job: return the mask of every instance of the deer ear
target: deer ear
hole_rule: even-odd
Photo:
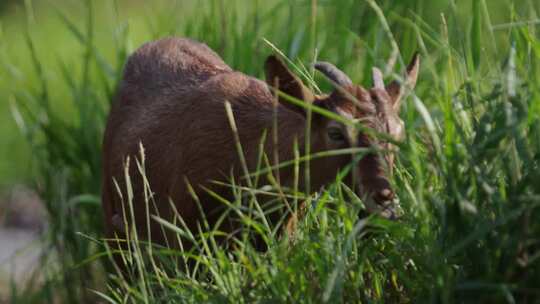
[[[406,73],[403,84],[396,80],[391,82],[386,88],[386,90],[390,97],[393,109],[397,112],[399,112],[400,107],[403,96],[407,90],[413,90],[415,86],[417,81],[420,63],[420,58],[418,53],[416,53],[407,67]]]
[[[300,78],[293,74],[282,61],[272,54],[267,59],[265,63],[266,82],[273,89],[275,94],[279,91],[294,98],[310,103],[314,101],[314,95],[308,88],[304,86]],[[279,96],[279,102],[284,106],[303,115],[306,113],[304,107],[294,104],[282,96]]]

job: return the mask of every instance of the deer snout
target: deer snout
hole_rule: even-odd
[[[383,207],[385,207],[389,206],[394,198],[394,192],[389,188],[385,188],[375,193],[373,198],[377,204]]]
[[[400,211],[399,207],[395,204],[394,200],[395,196],[394,192],[390,188],[386,188],[375,193],[373,198],[380,212],[380,215],[387,219],[394,220],[398,219],[400,216]]]
[[[394,197],[394,192],[392,191],[391,184],[385,176],[379,175],[369,178],[365,178],[363,184],[364,188],[367,193],[366,194],[370,195],[372,200],[378,205],[385,206],[387,201],[392,201]]]
[[[391,185],[387,178],[383,176],[379,176],[369,179],[365,179],[363,184],[364,194],[366,208],[368,213],[377,213],[383,217],[389,219],[396,219],[400,217],[398,207],[395,203],[395,192],[392,190]]]

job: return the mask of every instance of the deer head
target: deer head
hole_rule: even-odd
[[[358,147],[373,148],[360,159],[352,170],[350,185],[363,200],[369,212],[380,212],[384,217],[395,218],[394,193],[390,181],[394,164],[394,155],[395,147],[387,138],[399,141],[404,137],[404,124],[399,115],[400,106],[406,91],[414,89],[417,79],[420,61],[419,56],[415,55],[408,66],[402,82],[394,81],[385,86],[381,71],[373,67],[373,87],[369,89],[353,84],[349,77],[332,64],[325,62],[318,62],[313,66],[328,78],[334,85],[335,89],[331,93],[320,96],[315,94],[305,86],[299,78],[291,72],[283,62],[273,55],[268,58],[265,66],[267,83],[274,89],[282,92],[287,95],[330,111],[350,121],[356,121],[373,132],[363,132],[353,125],[347,125],[320,115],[314,115],[312,123],[311,136],[312,152]],[[354,155],[323,158],[312,162],[313,181],[315,185],[331,182],[337,171],[351,163]],[[306,108],[293,104],[280,94],[279,100],[282,105],[302,115],[306,115]],[[373,136],[373,133],[384,134],[388,137]]]

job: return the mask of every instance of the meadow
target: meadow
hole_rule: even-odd
[[[83,1],[56,0],[44,1],[8,1],[0,6],[0,139],[0,188],[5,189],[16,183],[25,183],[36,189],[42,198],[49,223],[43,238],[43,256],[34,280],[23,286],[11,286],[11,303],[72,303],[100,301],[114,303],[223,303],[324,303],[540,303],[540,6],[535,0],[401,0],[296,0],[122,1],[91,0]],[[265,56],[278,51],[306,70],[323,91],[331,87],[308,67],[316,59],[328,60],[344,70],[355,83],[371,86],[371,66],[381,66],[387,80],[398,78],[406,61],[418,50],[423,61],[417,87],[404,103],[401,113],[408,136],[401,145],[393,182],[405,215],[397,222],[374,217],[359,219],[357,215],[364,205],[338,180],[324,191],[295,198],[312,202],[292,241],[279,237],[271,226],[257,231],[270,243],[267,252],[256,252],[244,238],[232,252],[216,246],[212,235],[191,235],[201,246],[188,254],[129,240],[138,245],[125,257],[135,270],[126,276],[113,269],[104,241],[100,197],[101,175],[101,142],[106,118],[127,56],[143,42],[171,35],[191,37],[210,45],[232,68],[262,79]],[[191,257],[201,266],[191,272],[184,272],[178,262]],[[180,224],[163,223],[165,227],[186,235]],[[251,212],[245,212],[246,223],[251,223]],[[252,189],[239,189],[238,198]]]

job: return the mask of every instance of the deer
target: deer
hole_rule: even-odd
[[[148,220],[148,212],[170,222],[178,214],[188,228],[196,231],[204,218],[211,224],[217,223],[223,204],[215,200],[215,194],[229,200],[235,199],[231,189],[215,183],[233,178],[240,184],[246,179],[242,161],[250,172],[257,168],[261,146],[267,156],[273,155],[281,161],[294,159],[295,147],[302,157],[308,146],[311,153],[351,148],[365,148],[371,150],[354,163],[354,153],[334,155],[310,160],[310,189],[319,189],[333,182],[340,171],[352,163],[346,182],[363,200],[369,213],[378,213],[389,218],[395,218],[395,193],[390,182],[394,162],[396,142],[403,140],[405,129],[399,114],[400,106],[406,94],[416,86],[420,62],[416,54],[407,67],[404,77],[385,85],[381,71],[373,67],[373,87],[368,89],[353,83],[347,75],[333,64],[326,62],[315,62],[313,67],[324,75],[335,87],[329,94],[315,94],[277,55],[269,55],[264,64],[266,82],[232,69],[213,51],[205,44],[186,38],[172,37],[146,43],[129,56],[118,90],[107,120],[102,149],[102,202],[107,237],[111,238],[125,234],[126,211],[125,198],[121,194],[126,187],[125,175],[131,178],[134,225],[139,236],[151,236],[152,242],[165,245],[170,237],[158,221]],[[309,106],[326,110],[344,119],[358,121],[368,130],[388,135],[379,137],[311,110]],[[277,178],[282,185],[291,187],[294,182],[294,171],[290,166],[276,169]],[[140,153],[141,145],[144,149],[144,167],[145,179],[140,178],[140,168],[132,162]],[[227,104],[234,119],[235,131],[227,114]],[[262,141],[264,132],[277,135],[277,141],[268,136]],[[303,180],[300,176],[299,191],[306,191]],[[242,145],[242,158],[238,153],[236,141]],[[144,204],[150,197],[153,203],[149,208]],[[311,128],[306,128],[307,118],[311,118]],[[143,191],[146,182],[152,193]],[[376,153],[373,147],[389,153]],[[304,145],[307,135],[311,141]]]

